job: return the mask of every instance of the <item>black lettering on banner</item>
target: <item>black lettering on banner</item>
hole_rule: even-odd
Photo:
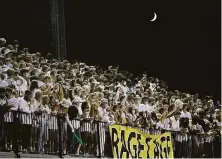
[[[169,142],[171,142],[170,136],[167,136],[167,147],[169,154],[170,152]]]
[[[165,153],[165,158],[168,158],[170,153],[170,148],[168,143],[170,142],[170,138],[168,135],[167,137],[163,136],[161,138],[161,146],[160,146],[162,151],[160,151]],[[167,145],[163,144],[166,140],[166,144]],[[165,148],[162,147],[163,145],[164,147]]]
[[[165,136],[162,136],[160,140],[161,142],[160,148],[161,150],[161,154],[163,157],[162,152],[166,153],[165,154],[165,158],[168,158],[168,155],[166,147],[162,148],[162,145],[166,139]]]
[[[154,153],[154,158],[160,158],[159,144],[156,140],[156,138],[153,143],[155,144]]]
[[[123,129],[121,132],[121,139],[122,145],[120,153],[120,158],[123,158],[123,154],[125,151],[126,155],[126,158],[129,158],[129,151],[127,149],[125,141],[125,133]]]
[[[117,151],[116,152],[117,158],[119,158],[118,147],[119,140],[117,130],[114,128],[112,128],[112,141],[113,151]],[[115,134],[117,138],[115,142],[114,140],[114,136]],[[116,150],[114,150],[114,149],[115,149]]]
[[[170,136],[167,136],[167,147],[168,157],[170,153],[169,141],[170,143],[171,141]]]
[[[149,153],[150,149],[150,145],[149,144],[152,138],[148,137],[147,136],[145,143],[146,141],[147,147],[147,157],[145,158],[150,158]]]
[[[130,153],[132,157],[133,158],[137,158],[137,145],[131,145],[133,146],[133,150],[136,152],[134,154],[132,153],[130,147],[132,138],[135,138],[136,137],[136,133],[135,132],[131,132],[129,135],[128,140],[128,148]]]
[[[141,158],[140,155],[141,150],[144,150],[144,145],[141,145],[140,141],[141,139],[141,135],[139,134],[137,134],[137,140],[139,144],[138,145],[138,158]]]

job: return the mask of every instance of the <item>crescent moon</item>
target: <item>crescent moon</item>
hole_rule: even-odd
[[[157,15],[154,11],[154,18],[150,21],[155,21],[157,19]]]

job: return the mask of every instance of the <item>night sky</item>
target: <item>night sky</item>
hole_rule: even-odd
[[[187,92],[213,95],[220,99],[221,77],[221,24],[220,9],[221,5],[219,0],[161,0],[146,0],[142,1],[116,0],[109,1],[101,0],[65,0],[66,30],[68,59],[77,60],[106,67],[110,64],[119,64],[121,69],[126,69],[136,74],[142,73],[146,71],[150,75],[157,77],[166,81],[171,89],[178,89]],[[22,47],[29,47],[31,51],[51,52],[51,39],[49,11],[49,3],[45,0],[3,0],[0,5],[1,21],[0,37],[5,37],[9,42],[15,39],[19,40]],[[154,12],[157,12],[157,20],[153,22],[149,21],[154,17]]]

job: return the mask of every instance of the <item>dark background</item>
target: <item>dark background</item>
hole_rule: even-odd
[[[121,69],[127,69],[136,74],[140,74],[146,71],[151,75],[167,81],[170,89],[177,89],[188,92],[212,95],[219,99],[221,96],[220,88],[221,88],[221,34],[220,9],[221,5],[219,0],[170,0],[164,1],[154,0],[138,1],[114,0],[110,1],[86,0],[65,0],[66,30],[68,59],[77,60],[106,67],[111,64],[119,64]],[[50,9],[47,0],[3,0],[0,6],[1,19],[0,28],[0,37],[5,37],[9,42],[15,39],[19,40],[22,47],[29,47],[31,51],[51,52],[51,38],[49,13]],[[154,17],[154,12],[157,12],[157,20],[153,22],[149,21]]]

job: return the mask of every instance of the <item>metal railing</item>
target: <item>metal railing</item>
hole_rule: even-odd
[[[107,124],[100,121],[84,119],[83,120],[77,119],[71,120],[71,123],[75,131],[75,134],[81,139],[83,144],[74,139],[72,131],[61,115],[56,115],[50,114],[50,115],[39,113],[29,114],[17,111],[7,111],[11,108],[0,106],[0,143],[2,146],[2,151],[14,151],[15,154],[22,153],[38,153],[59,155],[61,157],[66,154],[83,157],[112,157],[112,149],[110,136]],[[193,157],[197,158],[202,157],[220,157],[220,142],[221,136],[219,135],[193,134],[189,133],[175,132],[171,131],[174,148],[174,157],[178,158],[183,157]],[[143,132],[155,135],[168,131],[169,130],[162,130],[138,128]]]

